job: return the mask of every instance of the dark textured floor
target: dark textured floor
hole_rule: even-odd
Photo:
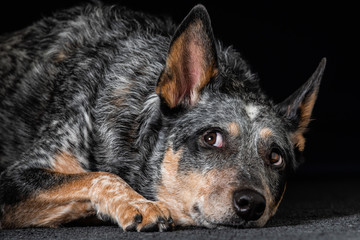
[[[34,229],[0,230],[0,240],[13,239],[127,239],[184,239],[188,240],[195,239],[199,240],[204,239],[208,240],[213,239],[287,239],[295,240],[296,239],[360,239],[360,177],[339,177],[335,178],[324,177],[320,178],[308,177],[303,176],[289,181],[286,194],[277,214],[268,223],[264,228],[254,229],[233,229],[229,228],[217,229],[188,229],[162,233],[126,233],[114,226],[80,227],[66,227],[55,229]]]

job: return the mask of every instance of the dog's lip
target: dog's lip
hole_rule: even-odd
[[[226,222],[214,223],[212,223],[212,224],[223,227],[242,228],[243,228],[248,224],[246,223],[249,223],[244,220],[240,219],[236,219],[234,220]]]
[[[198,204],[194,204],[192,209],[196,211],[193,211],[193,212],[197,219],[198,220],[193,219],[196,221],[201,222],[203,223],[201,224],[211,228],[222,227],[242,228],[244,228],[247,224],[248,222],[236,216],[236,217],[233,216],[232,218],[221,222],[213,221],[207,218],[205,214],[203,212],[201,208]]]
[[[224,224],[217,224],[218,227],[222,227],[237,228],[245,228],[245,224],[238,224],[230,223],[226,223]]]

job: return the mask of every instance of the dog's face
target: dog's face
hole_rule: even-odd
[[[167,144],[161,167],[161,178],[158,183],[157,198],[167,204],[175,223],[182,225],[194,225],[212,227],[224,225],[229,226],[263,226],[276,211],[285,191],[287,173],[296,166],[295,149],[304,150],[304,131],[309,122],[312,109],[315,102],[321,77],[325,66],[324,60],[309,80],[296,92],[281,104],[273,105],[260,91],[254,76],[241,64],[235,64],[236,60],[230,58],[226,53],[217,51],[212,34],[209,18],[204,7],[198,6],[193,9],[180,26],[171,44],[165,68],[159,79],[156,90],[161,98],[165,117],[168,121]]]
[[[284,129],[283,120],[277,116],[276,112],[268,106],[256,105],[228,96],[219,98],[211,94],[205,94],[194,108],[179,119],[174,125],[170,133],[169,145],[164,157],[162,167],[162,178],[159,189],[158,197],[173,206],[172,214],[179,214],[173,218],[186,224],[201,225],[211,227],[218,225],[232,225],[263,226],[266,222],[275,212],[285,189],[285,177],[287,169],[293,167],[294,156],[290,136]]]

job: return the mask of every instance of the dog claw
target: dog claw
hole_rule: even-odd
[[[134,221],[137,223],[141,223],[142,221],[142,215],[138,214],[134,217]]]
[[[132,224],[127,227],[126,227],[125,231],[127,232],[136,231],[137,223],[134,223]]]
[[[138,231],[142,232],[149,232],[158,231],[159,229],[158,223],[153,223],[148,225],[147,225],[143,227]]]
[[[165,224],[166,222],[164,218],[163,217],[159,217],[158,220],[159,223]]]

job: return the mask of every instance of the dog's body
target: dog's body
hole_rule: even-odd
[[[256,75],[252,74],[238,53],[231,48],[225,48],[213,38],[209,17],[202,6],[195,7],[177,29],[171,21],[156,18],[121,8],[87,5],[58,13],[16,33],[0,38],[0,227],[5,228],[37,226],[55,226],[90,215],[107,216],[126,230],[165,230],[174,224],[213,227],[222,225],[237,226],[263,226],[275,212],[284,192],[287,173],[297,165],[294,154],[295,147],[302,151],[304,147],[303,133],[309,121],[325,63],[323,62],[305,85],[281,104],[275,105],[261,93]]]

